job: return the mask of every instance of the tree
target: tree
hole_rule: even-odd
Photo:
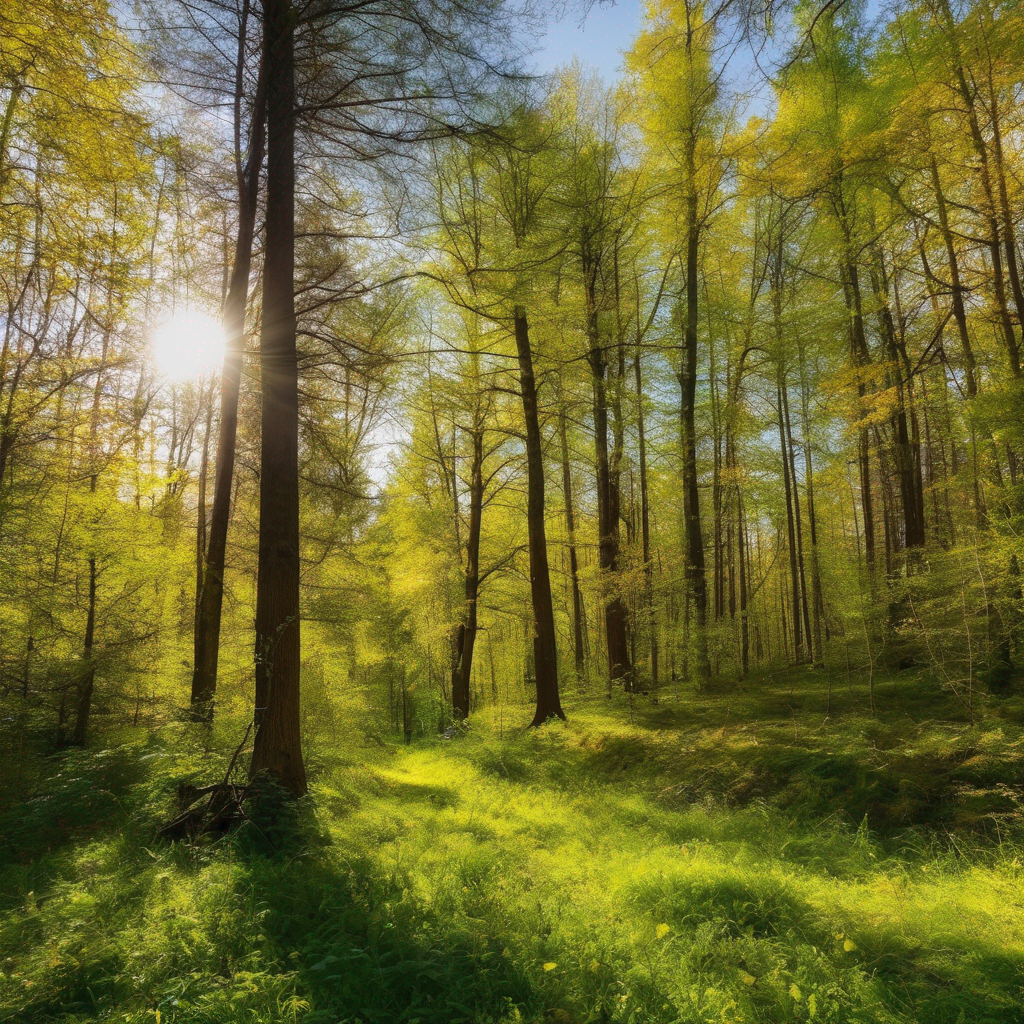
[[[265,771],[274,774],[293,796],[303,796],[307,787],[300,732],[300,668],[299,411],[294,292],[295,141],[294,10],[290,0],[263,0],[263,59],[267,96],[267,154],[266,217],[260,350],[262,403],[261,424],[259,565],[257,578],[255,728],[250,774],[255,778]]]

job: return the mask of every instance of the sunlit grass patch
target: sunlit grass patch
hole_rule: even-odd
[[[40,836],[63,835],[64,842],[44,844],[20,827],[10,832],[16,854],[0,868],[0,1001],[7,1019],[31,1022],[107,1019],[175,1021],[336,1021],[643,1022],[1011,1022],[1024,1017],[1019,727],[1003,716],[976,728],[903,714],[879,724],[854,706],[827,722],[817,709],[771,717],[781,698],[732,690],[728,717],[706,696],[679,709],[600,701],[580,704],[568,725],[494,732],[483,718],[461,739],[424,739],[410,746],[370,743],[323,756],[310,800],[257,818],[232,838],[193,846],[157,844],[152,836],[181,779],[206,779],[209,743],[229,748],[230,726],[212,740],[191,732],[40,761],[29,803],[5,811],[4,822],[28,821]],[[70,835],[59,832],[66,815],[77,814]]]

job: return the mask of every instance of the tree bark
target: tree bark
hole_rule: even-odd
[[[573,605],[574,664],[577,676],[582,677],[585,667],[585,653],[584,648],[582,598],[579,582],[578,561],[575,534],[575,517],[573,501],[571,473],[567,436],[566,413],[563,399],[559,413],[559,430],[561,450],[563,493],[565,510]]]
[[[207,407],[200,469],[198,483],[196,530],[196,589],[194,607],[194,624],[199,615],[203,585],[203,573],[208,536],[207,509],[206,503],[209,459],[210,435],[212,426],[213,408],[213,397],[212,390],[206,402]]]
[[[596,281],[598,269],[595,263],[585,257],[583,262],[588,342],[589,346],[588,359],[593,379],[593,407],[598,518],[598,552],[603,588],[608,591],[603,597],[607,660],[610,681],[628,677],[630,667],[626,634],[626,614],[624,605],[618,593],[619,511],[618,472],[614,457],[609,454],[608,433],[607,358],[600,339],[596,301]]]
[[[822,624],[824,613],[819,556],[817,518],[814,493],[814,475],[810,433],[809,402],[805,355],[802,343],[799,350],[800,366],[801,402],[804,456],[806,479],[807,507],[809,527],[810,551],[812,586],[812,663],[817,666],[823,665]]]
[[[950,276],[951,304],[953,316],[956,323],[964,357],[965,378],[968,398],[974,398],[977,394],[976,361],[968,329],[964,299],[964,288],[961,280],[958,257],[953,236],[949,223],[947,205],[940,181],[938,166],[935,156],[931,155],[930,159],[932,183],[934,189],[941,233],[946,250],[948,269]],[[922,258],[925,264],[927,278],[928,274],[922,243]]]
[[[640,478],[641,522],[642,551],[644,567],[645,597],[650,635],[651,679],[653,689],[657,689],[659,682],[659,653],[656,616],[653,593],[653,567],[650,550],[650,523],[643,387],[641,363],[641,348],[638,344],[634,365],[637,402],[638,451]]]
[[[307,788],[300,733],[300,593],[298,434],[298,383],[294,297],[294,140],[295,118],[294,81],[294,11],[289,0],[264,0],[264,56],[267,91],[268,164],[267,169],[266,229],[261,340],[262,425],[261,436],[260,515],[256,612],[256,726],[250,776],[271,773],[295,796],[303,795]]]
[[[203,575],[203,585],[194,628],[194,655],[191,701],[196,716],[211,720],[216,693],[227,537],[230,515],[237,431],[238,404],[246,336],[245,323],[257,205],[259,176],[264,154],[264,125],[266,113],[266,88],[264,67],[261,63],[246,161],[237,171],[238,223],[233,267],[223,313],[226,347],[223,373],[213,502]],[[246,0],[239,44],[238,70],[236,80],[236,104],[240,102],[241,68],[244,57],[245,26],[249,7]]]
[[[806,643],[806,654],[808,662],[814,659],[811,648],[811,629],[807,591],[803,538],[802,519],[800,507],[798,483],[795,465],[795,451],[789,407],[787,381],[784,374],[782,380],[782,403],[790,471],[793,489],[793,509],[796,532],[798,577],[803,620],[803,633]]]
[[[858,463],[860,480],[865,561],[870,571],[875,560],[875,530],[870,465],[870,438],[868,425],[861,425],[858,432]],[[850,259],[844,267],[845,288],[848,308],[851,315],[851,353],[855,367],[865,367],[870,361],[864,324],[858,271],[855,263]],[[862,418],[866,415],[866,386],[863,378],[859,377],[857,386],[860,405],[859,411]]]
[[[536,385],[526,309],[516,304],[513,312],[526,438],[528,500],[527,505],[529,554],[532,604],[534,624],[533,647],[536,684],[536,711],[530,726],[539,726],[552,717],[566,718],[560,703],[557,673],[557,656],[544,518],[544,471]]]
[[[699,687],[711,678],[707,631],[707,596],[704,549],[700,510],[696,455],[695,412],[697,368],[699,259],[700,228],[695,178],[694,155],[691,151],[688,156],[686,284],[686,316],[679,377],[680,385],[680,421],[682,460],[683,509],[686,564],[685,573],[695,612],[694,635],[697,682]]]
[[[473,449],[469,495],[469,519],[466,544],[466,565],[464,573],[464,589],[465,603],[462,622],[457,626],[453,643],[452,689],[453,714],[460,720],[468,718],[470,711],[470,682],[478,623],[479,557],[484,486],[483,481],[483,430],[478,419],[472,435]]]
[[[908,425],[908,409],[907,390],[911,383],[909,378],[905,378],[895,323],[889,303],[888,276],[879,251],[876,269],[872,270],[871,281],[878,310],[879,322],[889,361],[895,375],[896,405],[891,417],[894,460],[899,481],[903,523],[902,540],[907,549],[923,548],[925,541],[925,528],[922,501],[923,485],[920,479],[920,466],[919,453],[915,452]]]
[[[782,372],[780,369],[777,387],[777,402],[780,451],[782,461],[787,524],[787,534],[790,571],[790,581],[792,593],[791,603],[794,661],[799,664],[804,661],[804,651],[800,609],[800,587],[798,567],[798,555],[793,505],[793,494],[794,482],[791,478],[791,466],[785,429],[782,384]]]

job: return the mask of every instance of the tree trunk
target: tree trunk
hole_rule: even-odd
[[[97,563],[96,552],[91,551],[88,560],[89,584],[86,626],[83,640],[82,675],[78,685],[76,713],[72,742],[77,745],[84,745],[87,737],[95,679],[94,645],[95,637],[97,594]],[[89,459],[91,464],[89,482],[90,495],[96,495],[99,476],[99,426],[103,381],[109,349],[110,333],[109,328],[103,333],[100,362],[93,393],[90,421]],[[113,298],[108,292],[108,307]],[[114,234],[116,241],[116,219]],[[115,196],[115,219],[116,215],[116,200]]]
[[[588,359],[593,374],[593,405],[598,522],[598,552],[602,587],[606,592],[603,597],[605,630],[609,680],[627,677],[630,668],[626,635],[626,617],[625,608],[617,592],[618,587],[619,513],[618,472],[609,453],[608,432],[607,361],[599,334],[596,301],[596,267],[584,259],[584,276],[589,350]]]
[[[528,538],[532,604],[534,624],[533,647],[536,683],[536,710],[531,726],[539,726],[552,717],[566,719],[560,703],[557,675],[557,656],[544,518],[544,472],[537,395],[527,317],[524,306],[516,305],[513,314],[525,426],[528,482]]]
[[[804,557],[802,519],[800,509],[798,482],[795,466],[795,446],[793,440],[791,420],[788,399],[788,389],[785,375],[782,377],[782,403],[791,479],[793,488],[793,507],[796,532],[798,576],[803,619],[803,634],[806,641],[806,654],[808,662],[813,660],[813,653],[811,649],[811,630],[806,581],[805,561]]]
[[[794,483],[791,479],[791,468],[785,431],[782,389],[782,371],[780,370],[777,386],[777,400],[780,452],[782,460],[787,526],[787,535],[792,597],[791,602],[794,660],[798,664],[804,661],[804,653],[800,611],[800,594],[797,546],[793,507],[793,487]]]
[[[737,491],[737,520],[740,620],[741,656],[741,678],[745,678],[749,671],[749,652],[750,648],[749,637],[748,582],[748,558],[746,538],[746,527],[744,519],[742,494]]]
[[[817,666],[823,664],[822,624],[824,613],[818,545],[817,519],[814,495],[814,476],[809,423],[809,400],[805,356],[802,344],[799,348],[801,384],[801,404],[803,435],[803,444],[806,480],[807,506],[809,529],[812,585],[812,663]]]
[[[213,396],[212,390],[206,402],[207,407],[200,470],[198,481],[196,543],[196,587],[194,607],[194,627],[199,615],[203,588],[203,572],[207,542],[208,527],[206,501],[208,476],[210,439],[213,411]]]
[[[858,432],[858,462],[860,481],[865,561],[870,571],[875,560],[875,530],[870,465],[870,439],[868,426],[862,423]],[[859,277],[856,265],[850,260],[845,267],[846,299],[851,318],[851,346],[854,365],[860,369],[870,362],[864,325]],[[859,375],[857,384],[860,403],[859,413],[862,418],[866,416],[866,387],[863,377]]]
[[[955,22],[947,0],[942,0],[941,8],[949,41],[956,89],[960,95],[967,118],[970,137],[979,163],[980,178],[986,207],[983,213],[988,225],[988,246],[992,262],[992,275],[993,293],[1011,370],[1015,377],[1021,374],[1020,351],[1007,304],[1001,245],[1001,234],[996,200],[994,194],[988,148],[978,118],[974,92],[968,82],[963,66]],[[1020,293],[1019,280],[1016,292]]]
[[[686,285],[686,317],[680,367],[680,420],[682,459],[682,480],[686,567],[686,577],[695,612],[694,634],[697,682],[700,687],[711,678],[707,631],[707,594],[696,457],[695,412],[697,367],[699,255],[700,229],[695,181],[694,154],[690,152],[688,162]]]
[[[191,702],[197,716],[211,721],[216,693],[227,537],[230,515],[236,443],[238,404],[246,336],[245,324],[257,204],[259,175],[264,153],[264,125],[266,113],[266,86],[264,62],[261,66],[250,133],[248,159],[239,170],[237,183],[239,215],[233,267],[223,313],[226,347],[223,373],[213,502],[203,575],[203,586],[194,629],[194,656]],[[244,56],[246,1],[240,37],[236,101],[240,99],[241,67]]]
[[[964,299],[964,288],[961,281],[958,258],[955,246],[954,237],[949,225],[948,212],[945,198],[942,188],[936,158],[932,154],[930,158],[932,184],[934,189],[940,228],[946,250],[948,269],[950,277],[951,303],[952,311],[957,327],[964,358],[964,367],[968,398],[974,398],[977,394],[976,362],[968,329]],[[922,256],[928,278],[927,266],[922,243]]]
[[[1016,232],[1007,189],[998,101],[995,86],[990,75],[989,79],[990,97],[990,119],[993,136],[993,150],[996,187],[1008,277],[1016,311],[1018,324],[1024,330],[1024,292],[1019,271],[1016,248]],[[1018,359],[1016,374],[1020,372]]]
[[[899,482],[903,524],[902,538],[905,548],[912,549],[923,547],[925,542],[925,527],[922,508],[919,502],[923,487],[919,478],[920,464],[912,444],[908,425],[907,390],[910,385],[909,378],[905,379],[895,324],[889,302],[887,273],[879,251],[877,269],[872,270],[871,281],[878,310],[879,322],[888,357],[895,375],[896,405],[891,417],[894,461]]]
[[[466,546],[466,566],[464,574],[464,592],[465,598],[464,617],[457,627],[453,647],[452,695],[454,716],[458,719],[467,719],[470,712],[470,682],[478,622],[479,558],[484,485],[483,480],[483,430],[478,420],[472,436],[473,448],[469,502],[469,519]]]
[[[644,567],[645,595],[650,636],[651,677],[652,687],[656,690],[659,683],[659,654],[656,615],[653,592],[653,567],[650,551],[650,524],[643,388],[641,362],[641,349],[638,344],[634,366],[637,401],[638,453],[640,477],[641,523],[642,550]]]
[[[267,88],[268,165],[267,170],[266,230],[261,341],[262,426],[261,435],[260,518],[256,612],[256,728],[250,772],[252,778],[269,771],[295,796],[303,795],[307,788],[300,733],[300,593],[298,434],[298,384],[294,298],[294,30],[295,16],[290,0],[264,0],[264,57]]]
[[[585,667],[585,653],[584,648],[582,598],[579,582],[578,561],[575,536],[575,518],[573,502],[571,472],[567,436],[566,413],[563,399],[559,412],[559,430],[561,450],[563,493],[565,511],[573,605],[574,662],[577,676],[582,677]]]

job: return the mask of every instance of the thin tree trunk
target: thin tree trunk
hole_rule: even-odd
[[[571,471],[567,435],[566,412],[563,398],[559,410],[559,431],[561,451],[563,494],[565,511],[573,607],[574,662],[577,676],[583,677],[585,664],[582,599],[579,582],[578,562],[575,532],[575,518],[573,502]]]
[[[513,314],[525,425],[528,483],[528,538],[533,616],[534,622],[533,646],[536,682],[536,710],[531,726],[539,726],[552,717],[566,718],[560,703],[557,675],[557,655],[544,517],[544,469],[537,395],[527,317],[524,306],[516,305]]]
[[[466,544],[466,566],[464,574],[464,618],[457,628],[453,652],[452,690],[453,710],[457,719],[467,719],[470,712],[470,682],[478,623],[479,559],[484,486],[483,479],[483,429],[478,415],[472,437],[473,449],[469,495],[469,519]]]
[[[203,577],[203,587],[194,629],[194,654],[191,702],[197,717],[212,720],[217,681],[227,539],[230,517],[237,431],[238,404],[246,337],[245,324],[257,205],[259,173],[263,161],[266,108],[265,58],[261,66],[249,139],[248,159],[238,172],[238,224],[233,267],[223,313],[226,347],[222,382],[214,492]],[[236,126],[239,118],[245,33],[249,4],[246,0],[240,34],[236,86]]]
[[[782,372],[780,368],[777,386],[777,401],[780,454],[782,460],[787,526],[787,535],[792,595],[791,607],[794,654],[794,661],[799,664],[804,660],[804,653],[800,611],[800,590],[798,566],[798,554],[793,506],[793,493],[794,483],[791,476],[791,466],[786,438],[782,386]]]
[[[801,413],[803,433],[803,447],[806,479],[807,505],[809,528],[812,584],[812,662],[816,665],[823,665],[822,622],[824,611],[818,545],[817,520],[814,495],[814,476],[809,423],[809,406],[808,387],[804,349],[802,344],[799,349],[801,384]]]
[[[200,610],[203,585],[203,572],[207,543],[207,535],[208,531],[206,501],[209,460],[210,437],[212,425],[213,407],[212,389],[207,401],[206,419],[198,485],[196,540],[196,587],[194,607],[194,615],[197,620]]]
[[[95,639],[97,596],[97,560],[95,551],[91,551],[88,560],[88,599],[86,625],[83,641],[82,674],[78,687],[75,724],[71,741],[77,745],[84,745],[87,737],[95,683],[94,643]],[[99,474],[98,434],[103,381],[109,347],[110,331],[108,326],[103,335],[100,364],[97,370],[90,420],[90,433],[89,456],[91,467],[89,482],[90,495],[95,496],[97,490]]]
[[[695,416],[697,366],[699,256],[700,228],[695,177],[695,155],[691,150],[688,154],[687,232],[686,273],[686,316],[679,377],[680,385],[680,423],[682,458],[682,479],[687,589],[693,600],[695,616],[694,631],[697,682],[701,687],[711,676],[707,630],[707,592],[697,470]]]
[[[739,577],[740,623],[741,643],[741,678],[745,678],[749,671],[749,654],[750,650],[748,596],[748,564],[746,526],[744,519],[742,494],[737,492],[737,522]]]
[[[619,484],[615,453],[609,454],[608,429],[607,360],[598,329],[596,285],[598,267],[586,258],[583,266],[587,317],[588,358],[593,378],[593,405],[598,516],[598,554],[602,580],[605,633],[609,680],[627,678],[630,668],[626,632],[626,614],[624,605],[618,593],[619,515]]]
[[[791,479],[792,478],[794,519],[796,528],[797,557],[800,597],[803,619],[803,632],[806,642],[806,654],[808,662],[813,660],[813,653],[811,649],[811,630],[806,581],[805,561],[804,557],[802,520],[800,508],[798,482],[795,465],[795,453],[788,399],[787,381],[783,374],[782,383],[782,402]]]
[[[860,479],[865,561],[869,569],[873,567],[875,559],[875,531],[870,464],[870,438],[868,425],[862,423],[858,432],[858,463]],[[845,267],[846,294],[851,318],[851,345],[854,365],[860,369],[868,365],[869,357],[862,310],[862,302],[857,267],[851,260]],[[862,418],[866,416],[866,387],[863,376],[859,375],[858,383],[859,413]]]
[[[953,316],[956,323],[964,358],[964,368],[968,398],[974,398],[977,394],[976,362],[968,329],[964,299],[964,288],[961,281],[959,262],[953,234],[950,228],[946,200],[943,192],[936,157],[932,154],[930,158],[931,177],[935,196],[940,228],[946,250],[948,271],[950,276],[951,304]],[[925,264],[926,278],[930,276],[928,272],[927,264],[922,244],[922,259]]]
[[[895,324],[889,304],[888,279],[882,257],[878,252],[878,269],[872,269],[871,281],[878,310],[879,322],[889,361],[895,374],[896,405],[891,417],[891,427],[893,435],[893,452],[900,489],[900,498],[903,516],[903,543],[908,550],[925,546],[925,528],[922,509],[918,500],[922,487],[915,475],[919,470],[919,462],[915,457],[908,426],[907,393],[911,380],[905,379]]]
[[[942,0],[941,8],[949,41],[956,88],[963,102],[968,123],[969,133],[979,164],[980,178],[986,206],[983,215],[988,223],[988,246],[992,264],[993,294],[1006,348],[1011,371],[1015,377],[1021,374],[1020,351],[1007,304],[1003,268],[1003,253],[1001,249],[1001,234],[997,204],[994,193],[988,147],[979,123],[975,94],[968,82],[962,60],[955,22],[947,0]],[[1016,292],[1020,294],[1019,279]]]
[[[656,613],[653,590],[653,566],[650,550],[650,518],[644,408],[644,398],[641,362],[641,349],[638,344],[634,365],[637,402],[638,453],[640,478],[641,530],[645,586],[645,597],[650,635],[650,648],[652,687],[656,690],[659,684],[659,654]]]

